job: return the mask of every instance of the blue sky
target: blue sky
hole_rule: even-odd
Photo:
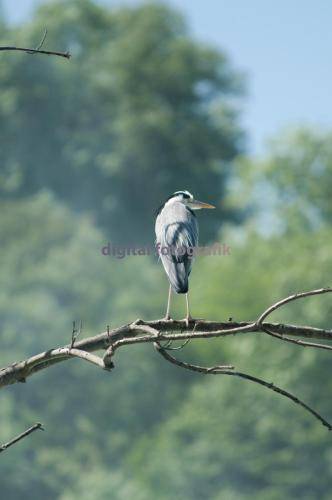
[[[304,123],[322,128],[332,127],[332,0],[280,0],[276,1],[256,0],[168,0],[168,2],[184,12],[195,37],[225,50],[229,55],[235,67],[247,74],[248,93],[243,110],[243,123],[248,132],[248,143],[249,151],[260,154],[264,152],[266,140],[284,128]],[[9,19],[16,23],[28,19],[34,7],[43,0],[2,0],[5,12]],[[130,3],[126,1],[99,0],[106,5]]]

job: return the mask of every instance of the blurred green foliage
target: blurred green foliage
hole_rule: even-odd
[[[153,241],[153,208],[174,189],[187,188],[206,200],[217,203],[228,185],[229,195],[214,219],[200,217],[203,244],[212,235],[231,246],[231,256],[197,258],[191,278],[192,308],[196,316],[215,319],[251,320],[272,302],[293,292],[329,285],[331,266],[331,187],[332,165],[331,134],[307,129],[295,130],[276,139],[267,158],[260,160],[236,156],[242,141],[233,100],[242,86],[225,56],[192,40],[180,15],[159,3],[109,11],[86,0],[51,3],[41,7],[32,22],[19,29],[3,28],[2,43],[14,38],[19,44],[34,44],[46,25],[49,29],[47,46],[74,53],[71,62],[21,54],[1,54],[0,66],[1,101],[0,224],[1,243],[0,274],[0,338],[2,366],[70,340],[72,319],[83,319],[83,335],[87,336],[138,317],[153,318],[163,315],[167,292],[166,278],[157,260],[148,257],[117,259],[100,254],[107,240],[118,242],[131,236]],[[300,408],[258,386],[229,377],[209,377],[182,371],[160,359],[149,345],[119,350],[111,375],[77,360],[57,365],[29,379],[27,384],[18,384],[1,391],[1,443],[40,420],[47,431],[35,433],[1,455],[0,480],[2,498],[43,500],[47,498],[95,500],[205,499],[224,500],[331,499],[332,442],[328,432]],[[283,344],[271,338],[248,336],[192,342],[177,355],[183,359],[208,365],[225,362],[289,389],[332,420],[330,354]],[[272,316],[273,320],[331,327],[332,311],[328,297],[316,297],[290,305]],[[183,314],[183,297],[175,298],[175,315]],[[247,211],[248,217],[241,225],[234,225],[235,215]]]
[[[151,242],[151,228],[154,211],[169,194],[179,189],[194,190],[201,199],[213,198],[218,206],[205,233],[210,239],[216,233],[220,220],[235,219],[239,214],[229,212],[219,201],[224,193],[225,183],[230,174],[230,162],[241,148],[242,134],[238,126],[236,99],[241,94],[242,78],[235,72],[224,54],[199,44],[191,38],[182,17],[162,4],[147,4],[137,8],[126,8],[109,11],[87,0],[55,1],[42,7],[33,22],[17,30],[5,31],[2,36],[33,47],[47,25],[49,31],[45,45],[73,53],[70,63],[58,58],[31,57],[27,60],[26,54],[2,54],[0,65],[1,93],[0,115],[3,144],[1,148],[2,181],[1,190],[3,195],[16,198],[31,195],[46,187],[75,210],[89,210],[114,241]]]

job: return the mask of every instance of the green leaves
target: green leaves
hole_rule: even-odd
[[[34,57],[7,57],[0,62],[0,74],[6,74],[0,82],[3,127],[2,164],[7,177],[1,193],[14,197],[36,193],[40,188],[47,188],[76,210],[90,210],[99,223],[120,241],[146,243],[151,241],[150,232],[154,211],[169,194],[178,189],[192,189],[200,199],[211,199],[217,206],[231,171],[223,166],[223,161],[233,159],[239,150],[239,130],[234,99],[240,95],[239,78],[224,54],[208,47],[202,47],[192,39],[181,16],[165,5],[151,4],[109,11],[87,0],[80,2],[73,0],[67,2],[55,2],[42,6],[31,24],[7,35],[19,37],[32,44],[52,18],[52,25],[46,42],[59,50],[69,50],[73,56],[70,62]],[[212,215],[211,229],[203,229],[202,235],[211,238],[223,220],[231,218],[232,214],[221,208]],[[221,119],[216,119],[216,105],[230,109]],[[20,130],[19,147],[15,147],[16,130]]]
[[[250,198],[258,213],[263,211],[267,214],[274,225],[274,232],[284,231],[291,232],[297,231],[299,235],[304,231],[310,231],[314,233],[319,227],[327,227],[331,224],[332,160],[331,133],[307,127],[287,131],[277,137],[272,142],[267,157],[260,161],[256,160],[252,163],[246,159],[238,163],[237,172],[242,177],[242,194],[246,199]],[[258,222],[263,221],[259,215]]]

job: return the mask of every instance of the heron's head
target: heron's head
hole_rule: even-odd
[[[178,201],[182,203],[190,209],[192,210],[207,209],[213,209],[216,207],[212,205],[201,201],[196,200],[190,192],[186,191],[176,191],[170,198],[170,200],[174,200]]]

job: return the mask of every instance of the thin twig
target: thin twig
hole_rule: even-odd
[[[167,344],[162,346],[163,349],[169,351],[174,351],[183,349],[190,341],[191,339],[189,338],[185,340],[181,345],[174,347],[167,345],[168,343]],[[170,342],[172,342],[171,340]]]
[[[81,319],[79,329],[76,328],[76,323],[74,320],[73,323],[72,333],[71,340],[71,348],[73,348],[75,343],[77,339],[80,335],[82,331],[83,325],[83,323]]]
[[[47,35],[47,28],[45,28],[43,36],[39,44],[36,48],[36,50],[40,50],[43,45]]]
[[[71,343],[71,348],[75,347],[74,346],[77,330],[76,328],[76,324],[75,319],[72,324],[72,328]]]
[[[329,431],[332,430],[332,425],[317,412],[301,400],[289,392],[271,383],[269,383],[260,378],[241,372],[237,372],[228,368],[231,368],[226,366],[208,367],[204,367],[181,361],[177,359],[166,351],[155,341],[154,345],[158,353],[171,363],[185,369],[206,374],[210,374],[214,375],[219,374],[239,377],[261,385],[291,400],[305,409],[321,422],[323,426],[327,427]]]
[[[182,350],[191,340],[191,338],[187,338],[181,345],[174,347],[172,346],[173,340],[166,342],[166,344],[162,345],[162,348],[165,350],[173,351],[178,350]],[[195,321],[194,329],[193,327],[192,333],[194,333],[196,329],[197,324]]]
[[[8,442],[2,445],[0,445],[0,453],[4,451],[19,441],[26,437],[30,434],[39,429],[40,430],[44,430],[41,423],[36,423],[31,427]]]

